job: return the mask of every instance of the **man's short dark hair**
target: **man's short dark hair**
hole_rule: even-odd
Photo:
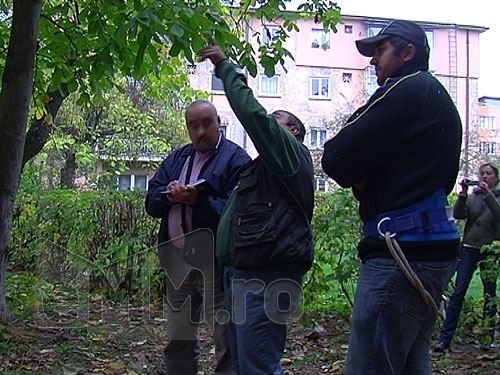
[[[306,131],[304,124],[293,114],[292,113],[285,110],[277,110],[273,113],[283,113],[288,115],[288,118],[287,125],[291,127],[297,127],[299,130],[299,134],[296,135],[296,137],[301,143],[304,140]]]
[[[428,50],[419,45],[415,45],[415,56],[412,60],[419,65],[425,66],[425,69],[428,70],[429,64],[428,66],[429,54]],[[399,56],[404,48],[410,44],[411,42],[401,37],[397,36],[391,36],[387,37],[389,41],[394,48],[394,52],[395,56]]]

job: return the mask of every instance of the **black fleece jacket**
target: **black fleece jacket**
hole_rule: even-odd
[[[402,208],[421,201],[440,188],[450,194],[458,173],[462,134],[461,122],[456,108],[447,91],[435,77],[427,71],[418,70],[418,66],[407,65],[401,69],[373,94],[369,101],[350,117],[342,130],[325,144],[322,165],[325,172],[343,187],[353,187],[354,196],[359,200],[359,212],[363,222],[373,221],[378,214]],[[455,256],[457,247],[455,241],[445,249],[446,245],[433,243],[402,245],[409,259],[422,260],[432,260],[449,259]],[[358,248],[361,258],[390,256],[383,242],[373,239],[363,239]],[[358,190],[353,186],[361,182],[364,188]],[[442,248],[439,252],[434,251],[435,246]]]

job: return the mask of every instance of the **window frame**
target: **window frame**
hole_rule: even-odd
[[[311,48],[316,49],[321,49],[325,50],[330,49],[330,32],[323,29],[318,29],[312,28],[311,31]],[[321,40],[321,44],[317,44],[317,46],[315,46],[314,42],[315,40],[314,35],[318,33],[320,33]]]
[[[317,127],[313,127],[309,129],[309,145],[310,149],[320,150],[324,149],[324,145],[328,139],[328,130],[325,128]],[[321,134],[324,134],[323,139],[321,135]],[[314,140],[314,145],[313,142],[313,138]]]
[[[479,142],[479,153],[482,155],[496,155],[496,144],[495,142],[491,142],[488,141],[484,142]]]
[[[434,56],[433,58],[434,52],[433,54],[434,48],[434,30],[432,29],[426,29],[424,30],[427,40],[428,40],[429,50],[429,57],[428,61],[429,65],[429,70],[434,71],[435,69],[434,64]]]
[[[495,130],[496,128],[496,117],[494,116],[484,116],[480,115],[479,118],[479,122],[478,129]]]
[[[271,44],[273,38],[274,38],[275,34],[279,32],[280,30],[280,26],[276,25],[262,25],[261,29],[261,33],[260,44],[263,45],[267,45]],[[270,40],[268,34],[265,30],[269,30],[269,33],[271,38]]]
[[[330,93],[331,84],[331,80],[330,77],[322,76],[313,76],[315,77],[310,77],[309,82],[309,97],[310,99],[314,99],[327,100],[331,98]],[[325,95],[321,94],[321,92],[320,88],[322,88],[322,80],[327,80],[328,85],[327,90],[328,91],[327,95]],[[313,95],[313,82],[314,80],[318,80],[318,95]]]
[[[350,85],[352,83],[353,73],[351,72],[343,72],[342,75],[342,83]]]
[[[122,174],[118,176],[117,177],[117,186],[118,190],[130,190],[128,191],[136,190],[148,191],[149,182],[148,175],[146,174],[138,174],[135,173],[131,174]],[[136,187],[136,177],[144,177],[145,179],[145,189],[140,189]],[[123,177],[128,177],[128,188],[122,188],[120,183],[120,179]]]
[[[365,67],[364,72],[363,95],[365,102],[369,99],[378,88],[379,86],[377,81],[378,79],[374,66],[370,65],[370,66]]]
[[[269,77],[265,74],[260,74],[259,77],[259,96],[276,97],[280,96],[281,86],[281,79],[280,74],[276,74],[270,77]],[[262,90],[264,85],[263,84],[263,80],[267,79],[271,79],[274,78],[277,80],[276,87],[276,92],[263,92]]]
[[[210,92],[213,94],[225,94],[225,93],[222,80],[220,78],[216,77],[216,75],[214,71],[211,72],[210,81]],[[214,84],[214,82],[217,83],[221,82],[220,83],[222,87],[222,89],[215,89],[213,88]]]
[[[329,181],[327,177],[322,175],[315,175],[314,178],[314,190],[316,191],[327,192],[330,190],[330,186]],[[320,187],[322,186],[323,188]]]

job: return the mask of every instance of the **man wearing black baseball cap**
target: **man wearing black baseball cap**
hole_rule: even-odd
[[[374,66],[380,86],[370,99],[349,118],[341,131],[325,144],[322,165],[325,172],[344,188],[350,187],[358,200],[364,235],[358,245],[358,253],[363,263],[356,289],[346,370],[346,375],[387,375],[391,374],[416,375],[431,374],[429,360],[429,341],[435,325],[435,307],[455,267],[458,250],[459,235],[455,223],[447,218],[447,196],[453,189],[458,172],[462,133],[461,123],[455,106],[446,90],[428,70],[429,48],[425,33],[419,25],[411,21],[395,20],[382,29],[376,36],[358,40],[356,46],[361,54],[371,57],[370,64]],[[406,274],[392,255],[393,238],[401,249],[399,260],[406,258],[409,264]],[[424,288],[419,288],[414,276],[418,277]]]
[[[428,55],[429,51],[428,42],[424,31],[419,25],[411,21],[401,20],[395,20],[390,23],[381,30],[376,36],[370,37],[356,41],[356,45],[359,52],[364,56],[371,57],[374,55],[376,46],[381,42],[388,39],[391,36],[395,36],[400,37],[413,44],[414,46],[422,48]]]

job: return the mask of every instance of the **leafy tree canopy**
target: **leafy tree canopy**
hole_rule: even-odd
[[[283,62],[283,57],[291,55],[282,45],[291,30],[298,30],[295,22],[299,17],[312,18],[333,30],[340,16],[338,5],[330,1],[318,0],[304,0],[297,12],[283,12],[291,0],[256,1],[252,0],[233,1],[205,0],[48,0],[44,1],[39,29],[39,43],[36,62],[35,91],[36,105],[42,107],[51,99],[46,94],[60,89],[62,85],[70,93],[77,92],[79,105],[98,104],[103,98],[103,92],[113,86],[121,87],[116,80],[117,74],[138,79],[148,74],[168,76],[171,71],[175,71],[184,59],[193,63],[195,59],[195,52],[202,48],[210,37],[223,48],[241,66],[247,68],[252,75],[256,74],[257,60],[264,65],[268,74],[272,74],[277,63]],[[261,20],[282,19],[281,30],[273,39],[271,44],[254,51],[245,34],[251,12]],[[0,0],[0,8],[3,12],[3,21],[0,26],[0,48],[5,50],[10,26],[10,1]],[[172,90],[178,89],[173,81]],[[45,120],[50,122],[50,116]]]

